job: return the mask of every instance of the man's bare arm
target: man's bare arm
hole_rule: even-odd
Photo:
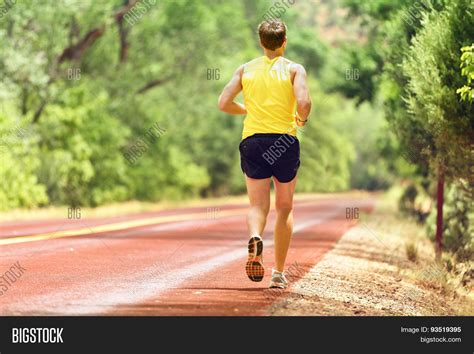
[[[296,64],[295,69],[295,75],[293,83],[293,88],[297,103],[297,109],[296,122],[298,126],[304,126],[307,120],[311,110],[311,105],[312,105],[307,82],[307,75],[305,70],[303,66],[299,64]]]
[[[238,115],[243,115],[248,114],[244,105],[234,101],[235,97],[242,91],[242,87],[241,80],[244,66],[242,64],[235,72],[232,78],[229,82],[224,88],[220,96],[219,95],[218,105],[220,110],[229,114]]]

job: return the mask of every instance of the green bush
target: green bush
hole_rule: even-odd
[[[108,96],[103,92],[96,92],[85,84],[66,91],[57,102],[47,107],[38,126],[41,138],[40,142],[41,156],[40,180],[47,186],[48,194],[53,202],[74,205],[87,205],[94,206],[108,202],[128,199],[126,164],[125,160],[121,153],[121,149],[125,144],[129,130],[107,112]]]
[[[7,116],[0,114],[0,134],[1,138],[0,143],[0,210],[6,210],[16,208],[30,208],[39,206],[47,203],[48,199],[45,186],[39,182],[36,174],[39,163],[39,151],[35,145],[37,138],[37,134],[30,129],[26,128],[19,120],[11,118],[16,115],[13,113]]]

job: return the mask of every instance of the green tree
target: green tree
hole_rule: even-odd
[[[472,83],[474,79],[474,44],[461,48],[462,53],[461,58],[461,70],[462,68],[461,75],[466,76],[467,84],[457,90],[457,92],[461,97],[462,100],[466,100],[472,103],[474,99],[474,88],[472,87]]]
[[[421,152],[427,157],[432,170],[436,171],[438,180],[437,193],[437,250],[439,255],[442,247],[443,213],[443,195],[445,178],[454,182],[458,181],[465,182],[472,181],[472,172],[469,167],[473,164],[472,141],[474,122],[474,107],[467,103],[460,102],[456,94],[456,89],[462,85],[463,79],[458,69],[460,63],[459,56],[455,54],[459,48],[471,43],[474,36],[474,4],[468,0],[456,0],[449,4],[444,10],[436,11],[425,15],[424,26],[415,37],[403,66],[404,73],[408,78],[408,90],[407,103],[410,115],[419,123],[432,139],[431,144]]]

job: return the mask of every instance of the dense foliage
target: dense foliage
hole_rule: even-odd
[[[53,204],[98,205],[110,202],[136,199],[153,201],[244,192],[244,186],[237,149],[240,138],[243,117],[227,116],[216,109],[216,99],[224,84],[238,65],[262,54],[255,33],[256,26],[271,9],[272,1],[221,1],[209,2],[193,0],[161,1],[146,0],[134,1],[115,0],[103,1],[42,1],[24,0],[13,5],[0,21],[0,103],[0,122],[2,155],[0,197],[2,209]],[[379,106],[359,105],[337,93],[339,87],[355,85],[357,80],[349,80],[345,69],[334,65],[334,56],[340,57],[337,50],[320,38],[314,21],[307,21],[296,5],[280,14],[289,26],[288,57],[305,65],[309,74],[315,105],[311,124],[301,133],[303,167],[298,191],[340,191],[355,187],[375,189],[388,186],[385,176],[379,177],[378,154],[373,148],[383,120]],[[146,138],[146,131],[158,124],[164,132],[152,140]]]
[[[374,41],[382,50],[383,68],[373,74],[379,79],[379,90],[385,104],[385,115],[399,142],[398,153],[417,167],[416,173],[410,177],[414,183],[410,183],[400,202],[400,206],[405,211],[409,210],[421,220],[425,220],[429,210],[421,210],[417,201],[428,195],[437,202],[432,205],[443,205],[443,186],[447,184],[444,214],[432,207],[428,221],[428,234],[433,238],[436,230],[437,235],[445,235],[444,244],[448,249],[456,251],[461,258],[472,255],[473,234],[472,229],[472,194],[474,183],[471,172],[474,161],[472,146],[474,131],[474,110],[470,89],[472,74],[472,47],[474,40],[474,4],[471,0],[396,1],[380,0],[369,6],[366,2],[355,0],[346,0],[352,13],[370,18],[366,26],[380,21],[380,26],[371,32],[371,42],[364,50],[373,57],[379,57],[372,51]],[[438,213],[438,227],[435,226]],[[438,246],[442,245],[439,238]],[[444,219],[444,224],[439,223]]]

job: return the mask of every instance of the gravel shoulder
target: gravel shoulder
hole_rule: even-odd
[[[473,282],[455,269],[448,273],[442,263],[436,263],[432,244],[426,237],[422,226],[398,216],[392,199],[382,198],[371,215],[362,215],[357,225],[346,233],[332,250],[300,279],[295,279],[288,290],[281,294],[269,310],[269,315],[284,316],[430,316],[474,315]],[[409,261],[406,254],[406,246],[409,242],[415,244],[417,249],[417,261]],[[473,265],[471,261],[467,266],[471,269]]]

